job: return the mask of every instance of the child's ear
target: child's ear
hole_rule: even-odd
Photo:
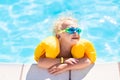
[[[58,35],[57,33],[56,36],[59,40],[60,36],[59,33]]]

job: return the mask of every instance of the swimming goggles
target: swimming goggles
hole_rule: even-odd
[[[81,33],[81,29],[77,27],[78,28],[73,27],[69,27],[67,28],[63,29],[65,30],[60,30],[59,33],[66,32],[70,34],[74,34],[75,32],[79,34]]]

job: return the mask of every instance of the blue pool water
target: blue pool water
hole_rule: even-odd
[[[63,15],[67,13],[72,15],[76,18],[78,19],[80,25],[83,30],[81,36],[83,38],[90,40],[94,43],[97,53],[97,61],[98,63],[105,62],[116,62],[120,61],[120,0],[0,0],[0,62],[3,63],[34,63],[33,55],[34,51],[35,48],[42,39],[47,37],[48,36],[52,35],[52,24],[54,20],[62,14]]]

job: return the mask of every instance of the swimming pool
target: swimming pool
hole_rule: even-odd
[[[35,48],[42,39],[48,36],[52,35],[52,23],[60,14],[64,14],[68,13],[73,15],[74,17],[78,19],[80,25],[83,30],[81,36],[83,38],[90,40],[94,43],[97,53],[97,58],[98,56],[97,62],[116,62],[120,61],[120,10],[120,1],[118,0],[68,0],[43,0],[45,1],[39,0],[0,0],[0,45],[1,43],[0,50],[0,62],[7,63],[32,63],[34,62],[33,57],[34,50]]]

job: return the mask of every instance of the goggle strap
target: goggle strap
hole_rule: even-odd
[[[58,33],[60,34],[61,33],[65,32],[65,30],[60,30]]]

